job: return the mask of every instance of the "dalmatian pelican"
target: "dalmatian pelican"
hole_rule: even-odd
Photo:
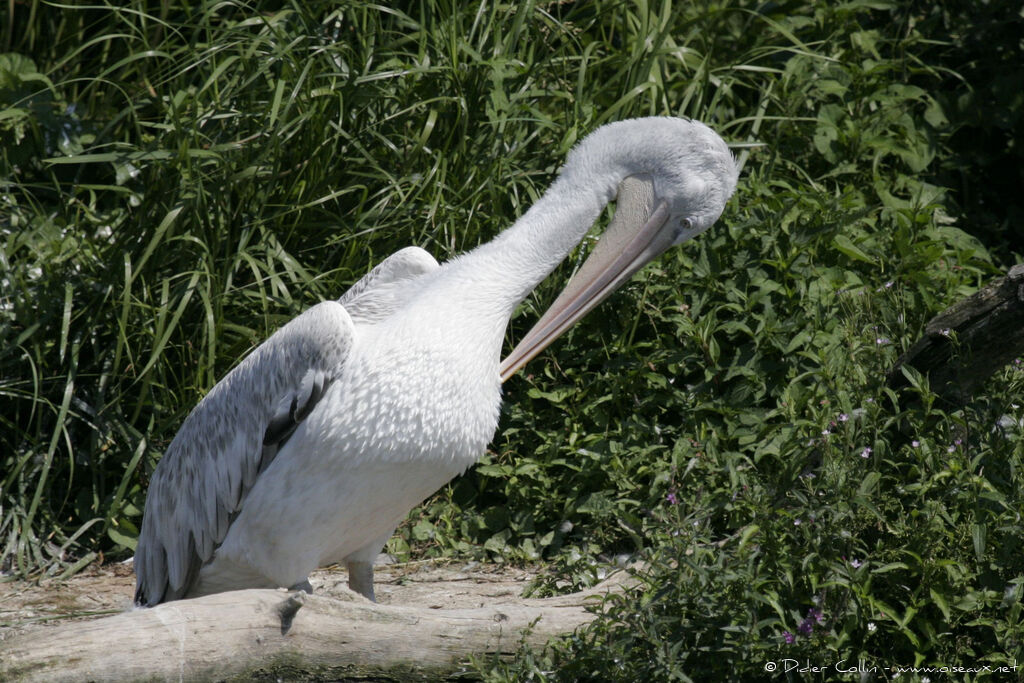
[[[350,588],[373,601],[373,560],[410,510],[478,459],[497,429],[503,382],[653,258],[707,230],[718,219],[737,184],[738,166],[724,141],[704,123],[679,118],[655,117],[608,123],[574,147],[554,183],[520,219],[490,242],[442,264],[417,246],[402,249],[375,267],[337,300],[318,303],[282,327],[227,374],[190,413],[153,473],[135,558],[136,604],[145,606],[228,590],[265,587],[309,588],[308,575],[318,567],[344,562]],[[617,199],[616,215],[565,290],[504,361],[499,361],[506,327],[516,307],[573,250],[611,200]]]

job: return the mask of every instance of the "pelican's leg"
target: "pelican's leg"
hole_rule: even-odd
[[[347,561],[348,579],[348,585],[350,589],[362,595],[367,598],[372,602],[376,602],[373,587],[373,575],[374,573],[372,561]]]
[[[313,594],[313,589],[308,579],[308,578],[304,580],[293,585],[288,589],[291,591],[303,591],[309,594]]]

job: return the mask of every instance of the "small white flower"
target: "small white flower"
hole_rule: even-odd
[[[867,628],[869,632],[875,632],[877,628],[876,624],[874,622],[870,622],[867,624]]]

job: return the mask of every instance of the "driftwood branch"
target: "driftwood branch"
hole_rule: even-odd
[[[929,378],[931,389],[944,401],[957,406],[964,404],[989,376],[1024,353],[1024,265],[1016,265],[1005,276],[995,280],[973,295],[957,302],[927,323],[924,335],[899,359],[888,374],[888,386],[899,391],[909,385],[901,369],[909,365]]]
[[[621,574],[592,590],[563,597],[524,600],[478,608],[438,609],[373,604],[352,593],[346,599],[270,590],[245,590],[168,603],[149,609],[138,609],[92,621],[72,623],[14,637],[0,644],[0,680],[42,681],[211,680],[264,678],[277,679],[415,679],[443,677],[462,671],[470,657],[512,656],[524,642],[539,648],[555,636],[570,633],[596,616],[584,607],[621,583]]]

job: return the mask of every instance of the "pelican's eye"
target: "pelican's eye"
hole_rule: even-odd
[[[693,237],[695,224],[692,218],[687,217],[681,219],[678,226],[675,230],[675,234],[673,244],[677,245]]]

